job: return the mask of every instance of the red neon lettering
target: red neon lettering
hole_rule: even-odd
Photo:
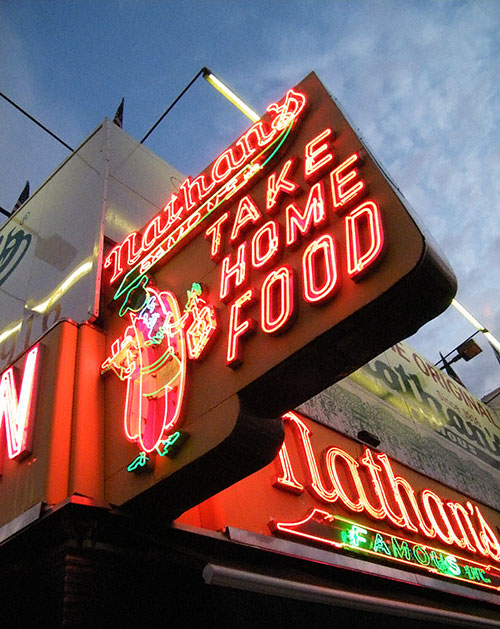
[[[35,392],[36,375],[38,362],[39,346],[37,345],[27,354],[19,396],[16,387],[13,367],[6,370],[0,380],[0,429],[4,422],[8,456],[11,460],[29,453],[31,447],[32,421]]]
[[[349,510],[360,513],[364,511],[376,520],[386,519],[396,526],[432,539],[438,536],[445,544],[479,553],[500,563],[500,542],[478,507],[467,501],[467,508],[456,502],[444,503],[440,497],[429,489],[420,491],[421,504],[430,525],[425,522],[413,488],[406,479],[395,475],[389,457],[383,453],[374,454],[368,447],[360,461],[369,473],[372,488],[381,507],[374,507],[368,500],[366,481],[360,473],[359,464],[351,455],[339,448],[329,447],[325,454],[325,468],[333,488],[328,490],[321,479],[310,439],[311,431],[295,412],[283,415],[284,422],[291,425],[307,481],[307,487],[313,497],[324,503],[333,503],[339,498]],[[281,471],[273,480],[274,487],[299,494],[303,486],[296,477],[287,449],[284,445],[276,462]],[[346,492],[346,483],[355,487],[357,495],[353,497]],[[345,471],[341,478],[338,461],[342,461]],[[416,519],[416,524],[409,515],[408,507],[410,505]],[[470,516],[475,516],[477,524],[473,524]],[[401,489],[407,494],[403,499]]]
[[[479,538],[471,522],[469,513],[466,510],[460,503],[454,502],[447,502],[446,504],[449,508],[454,516],[454,520],[458,526],[462,535],[462,539],[458,543],[462,548],[466,548],[471,552],[476,553],[479,548],[485,549],[483,555],[487,554],[486,550]],[[476,546],[476,547],[472,544],[469,538],[469,534],[471,535]],[[463,519],[467,527],[467,532],[462,521]]]
[[[243,233],[252,225],[256,224],[262,217],[261,213],[250,195],[247,195],[239,202],[233,227],[230,236],[230,242],[233,244],[238,241],[243,231]]]
[[[314,304],[318,304],[333,297],[340,287],[340,279],[337,269],[335,245],[333,238],[330,234],[325,234],[315,240],[308,246],[304,252],[302,260],[303,272],[303,293],[305,301]]]
[[[474,506],[476,516],[481,526],[481,530],[479,533],[480,538],[485,549],[490,557],[496,561],[500,562],[500,544],[495,535],[483,516],[477,505]],[[471,504],[467,502],[467,507],[472,508]]]
[[[292,89],[287,92],[285,99],[285,102],[281,105],[274,103],[268,106],[266,111],[273,116],[272,125],[273,129],[278,130],[282,130],[284,129],[295,120],[304,109],[307,103],[305,96],[301,93]]]
[[[184,206],[180,205],[179,200],[176,194],[173,194],[170,199],[164,207],[163,212],[167,217],[167,226],[165,230],[162,230],[162,233],[168,229],[173,224],[180,219],[184,211]]]
[[[261,327],[264,332],[273,335],[283,333],[293,322],[293,317],[295,309],[294,294],[294,270],[286,266],[283,266],[271,272],[264,281],[261,291]],[[277,314],[275,312],[275,306],[277,300],[279,305]]]
[[[281,252],[279,232],[280,228],[279,224],[271,220],[263,225],[254,235],[252,241],[252,267],[263,270],[270,267],[279,256]]]
[[[113,274],[109,282],[112,283],[124,272],[123,266],[123,250],[127,251],[126,265],[130,266],[136,263],[139,259],[142,253],[137,244],[138,234],[137,232],[133,232],[127,236],[122,243],[117,245],[113,248],[105,259],[103,267],[107,268],[113,264]]]
[[[327,128],[319,134],[305,146],[304,175],[307,181],[319,176],[325,167],[334,159],[334,155],[330,148],[328,141],[322,142],[327,139],[333,140],[333,132],[331,128]]]
[[[360,159],[359,153],[354,153],[335,169],[330,174],[331,185],[334,209],[338,210],[359,194],[365,187],[363,180],[360,180],[349,188],[346,187],[351,181],[359,176],[358,171],[354,168],[343,174],[353,164]]]
[[[240,167],[244,164],[250,153],[250,151],[241,151],[241,156],[239,160],[235,160],[234,152],[235,152],[233,148],[229,148],[218,157],[213,166],[212,173],[213,180],[218,183],[222,182],[227,179],[234,170]]]
[[[147,226],[142,238],[142,251],[146,251],[150,249],[155,243],[160,234],[161,230],[160,225],[160,221],[161,215],[157,215]]]
[[[380,255],[383,250],[384,242],[384,235],[380,211],[376,203],[367,201],[350,212],[345,218],[347,259],[347,270],[350,277],[357,282],[370,268]]]
[[[457,538],[445,511],[443,502],[439,496],[430,490],[426,489],[421,492],[421,497],[424,509],[430,521],[433,525],[437,535],[444,543],[449,545],[456,544],[462,548],[462,541]],[[436,506],[439,513],[440,519],[444,525],[445,529],[444,531],[431,506],[433,504]]]
[[[247,243],[245,240],[238,248],[236,261],[233,266],[230,267],[232,255],[230,254],[223,259],[221,272],[220,291],[220,298],[225,304],[231,299],[235,287],[240,287],[244,285],[247,280],[247,274],[246,253]],[[234,286],[230,283],[234,280]]]
[[[271,214],[275,213],[279,208],[277,205],[279,199],[282,194],[295,195],[300,189],[298,184],[286,178],[287,176],[292,174],[297,162],[295,158],[290,158],[284,165],[278,177],[275,172],[269,176],[267,182],[266,208],[268,213]]]
[[[271,479],[274,487],[299,495],[304,491],[304,487],[295,477],[287,448],[285,442],[280,449],[278,457],[279,462],[278,467],[281,468],[275,476]]]
[[[181,220],[183,214],[191,212],[216,188],[215,194],[206,202],[207,206],[197,221],[209,216],[215,207],[227,200],[243,186],[260,169],[259,160],[263,156],[255,154],[262,149],[266,150],[285,128],[293,123],[305,109],[306,99],[301,93],[289,90],[282,104],[271,104],[268,109],[272,119],[270,127],[261,121],[257,122],[214,162],[209,179],[207,175],[200,175],[193,180],[189,177],[179,186],[184,202],[183,206],[179,204],[177,195],[173,195],[163,210],[167,215],[167,223],[158,233],[156,240]],[[132,266],[145,252],[136,248],[136,243],[127,239],[136,237],[129,235],[125,241],[115,247],[105,259],[105,267],[113,266],[112,283],[125,272],[124,266]],[[158,246],[155,255],[149,258],[145,266],[150,266],[158,261],[164,254],[177,245],[186,233],[187,229],[181,229],[177,237],[163,247],[157,242],[150,240],[149,225],[145,229],[148,233],[148,247]],[[276,192],[285,191],[291,182],[283,181]],[[128,255],[126,265],[124,261],[124,246],[128,247]],[[250,165],[246,164],[255,156],[254,162]]]
[[[241,347],[240,340],[251,333],[255,330],[255,322],[251,317],[240,321],[240,311],[251,306],[254,300],[254,291],[251,287],[231,305],[230,312],[230,319],[228,335],[228,341],[226,362],[229,367],[236,368],[243,362],[243,351]]]
[[[389,506],[388,502],[384,500],[384,510],[391,521],[397,526],[401,526],[412,532],[418,532],[418,529],[410,517],[404,500],[401,494],[401,489],[405,490],[408,501],[412,508],[417,519],[420,529],[427,537],[431,538],[435,537],[435,532],[434,528],[427,525],[420,511],[414,489],[413,489],[408,481],[402,477],[395,475],[391,465],[389,459],[385,453],[381,453],[376,456],[384,469],[388,481],[401,515],[397,515]],[[367,450],[366,457],[368,462],[371,458],[372,463],[373,461],[371,451]],[[381,470],[380,466],[375,466],[376,469]]]
[[[300,208],[294,203],[290,204],[286,209],[286,246],[292,246],[298,243],[299,237],[299,233],[306,236],[313,228],[322,226],[326,223],[327,219],[325,207],[323,186],[320,181],[311,188],[304,212],[301,213]]]
[[[221,233],[223,224],[226,222],[230,215],[230,213],[226,212],[219,217],[205,232],[205,238],[207,239],[211,238],[211,251],[210,253],[211,257],[214,261],[218,261],[221,257],[222,249],[221,245],[222,243],[222,235]]]
[[[360,462],[367,467],[370,474],[373,489],[379,501],[380,501],[382,516],[388,519],[398,527],[407,527],[413,531],[417,531],[414,525],[411,521],[405,508],[401,510],[401,515],[396,514],[392,508],[385,492],[381,474],[382,468],[374,461],[372,450],[366,449],[363,457]],[[401,509],[401,504],[396,499],[396,503]]]
[[[212,181],[209,185],[206,181],[206,175],[199,175],[193,180],[189,177],[181,184],[180,191],[183,195],[184,199],[184,206],[187,212],[191,212],[207,195],[213,188],[216,182]]]
[[[334,503],[338,498],[338,494],[335,489],[329,490],[324,486],[316,463],[312,446],[310,439],[311,431],[295,412],[288,412],[282,417],[285,422],[291,423],[294,433],[299,441],[299,445],[302,450],[306,464],[305,471],[308,483],[307,488],[313,496],[325,503]]]
[[[368,510],[373,515],[379,515],[379,511],[375,510],[369,503],[358,472],[359,463],[354,458],[344,451],[338,448],[332,447],[325,452],[325,465],[334,488],[342,502],[351,510],[357,512]],[[358,495],[357,501],[354,501],[348,496],[340,479],[337,468],[337,459],[343,460],[346,465]]]

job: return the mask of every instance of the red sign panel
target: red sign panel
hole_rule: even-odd
[[[158,505],[172,515],[272,460],[282,440],[280,414],[311,397],[419,327],[446,307],[456,290],[453,275],[429,245],[393,187],[314,74],[309,76],[276,104],[196,179],[187,179],[141,233],[133,233],[110,249],[104,263],[109,275],[108,308],[103,317],[108,337],[108,356],[104,363],[108,423],[107,498],[118,505],[141,495],[139,502]]]
[[[486,591],[500,592],[500,542],[498,538],[498,513],[395,462],[383,452],[366,447],[295,412],[283,416],[286,432],[285,441],[274,463],[182,516],[180,522],[219,530],[224,527],[232,540],[245,541],[245,531],[287,540],[302,546],[270,545],[264,538],[251,537],[252,543],[275,551],[320,560],[318,556],[303,546],[311,546],[330,552],[320,559],[333,565],[346,565],[339,560],[340,555],[376,563],[370,568],[366,563],[362,569],[401,580],[406,570],[441,579],[441,589],[447,589],[446,583],[472,585]],[[248,509],[246,499],[253,496],[252,509]],[[360,563],[351,564],[360,570]],[[384,572],[380,565],[390,568]]]

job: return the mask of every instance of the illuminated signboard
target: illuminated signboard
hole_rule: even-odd
[[[107,430],[106,497],[117,505],[133,499],[175,514],[273,459],[283,438],[279,414],[301,403],[362,364],[442,311],[452,298],[455,288],[454,275],[429,245],[405,207],[399,195],[313,73],[293,89],[196,178],[187,178],[148,224],[108,249],[104,262],[106,284],[102,319],[108,338],[107,358],[103,361]],[[168,499],[159,497],[168,488]]]
[[[36,397],[36,387],[40,348],[38,344],[29,351],[26,357],[21,381],[16,384],[15,367],[10,367],[0,377],[0,431],[5,435],[6,449],[10,459],[22,458],[31,452],[34,408]],[[0,453],[0,462],[3,457]],[[2,443],[1,452],[3,451]]]
[[[301,453],[300,460],[304,462],[305,484],[298,480],[299,473],[292,463],[285,443],[281,448],[279,458],[280,471],[273,483],[275,487],[297,494],[304,492],[306,485],[312,497],[325,505],[342,505],[343,509],[375,521],[390,523],[392,527],[405,532],[407,537],[403,538],[358,521],[315,507],[298,520],[290,522],[269,521],[270,530],[275,534],[331,548],[355,551],[370,557],[414,567],[447,577],[469,582],[500,591],[500,543],[478,505],[468,500],[461,501],[445,500],[436,492],[427,488],[417,491],[407,479],[396,474],[388,455],[366,448],[358,460],[342,448],[332,445],[322,453],[322,475],[311,441],[312,431],[300,415],[292,412],[284,416],[285,422],[291,424],[296,447]],[[440,549],[422,542],[420,538],[434,540],[442,545]],[[463,554],[472,554],[473,558],[468,558]]]
[[[405,571],[415,572],[440,579],[426,584],[446,590],[446,582],[472,585],[484,591],[500,591],[500,542],[498,538],[499,513],[394,461],[383,452],[369,448],[294,411],[283,415],[286,432],[285,442],[273,463],[181,516],[178,523],[222,530],[232,539],[280,552],[405,581]],[[268,543],[267,535],[293,542],[294,546]],[[310,550],[308,546],[327,551],[322,556]],[[248,510],[246,498],[252,496],[252,508]],[[351,558],[354,562],[348,564],[341,556]]]

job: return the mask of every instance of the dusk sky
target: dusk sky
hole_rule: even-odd
[[[176,2],[169,0],[4,0],[0,5],[0,90],[76,149],[104,118],[112,116],[124,96],[124,130],[139,140],[202,66],[208,66],[259,113],[314,69],[386,170],[450,262],[458,278],[458,300],[499,339],[500,335],[500,0],[253,0],[183,0]],[[215,90],[200,78],[150,137],[145,145],[187,176],[197,174],[251,123]],[[28,178],[33,192],[68,155],[68,151],[8,104],[0,99],[0,206],[11,210]],[[425,327],[408,342],[434,362],[476,331],[452,308]],[[500,385],[500,366],[487,342],[477,336],[484,352],[470,363],[458,362],[455,369],[474,393],[481,396]]]

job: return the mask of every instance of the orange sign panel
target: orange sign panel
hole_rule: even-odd
[[[108,279],[102,317],[108,338],[106,359],[101,367],[105,383],[106,423],[106,499],[117,504],[132,502],[173,515],[272,460],[283,438],[280,414],[311,397],[416,329],[447,306],[456,290],[453,274],[425,239],[396,190],[313,73],[291,90],[196,179],[187,178],[158,215],[142,229],[109,249],[104,264]]]

